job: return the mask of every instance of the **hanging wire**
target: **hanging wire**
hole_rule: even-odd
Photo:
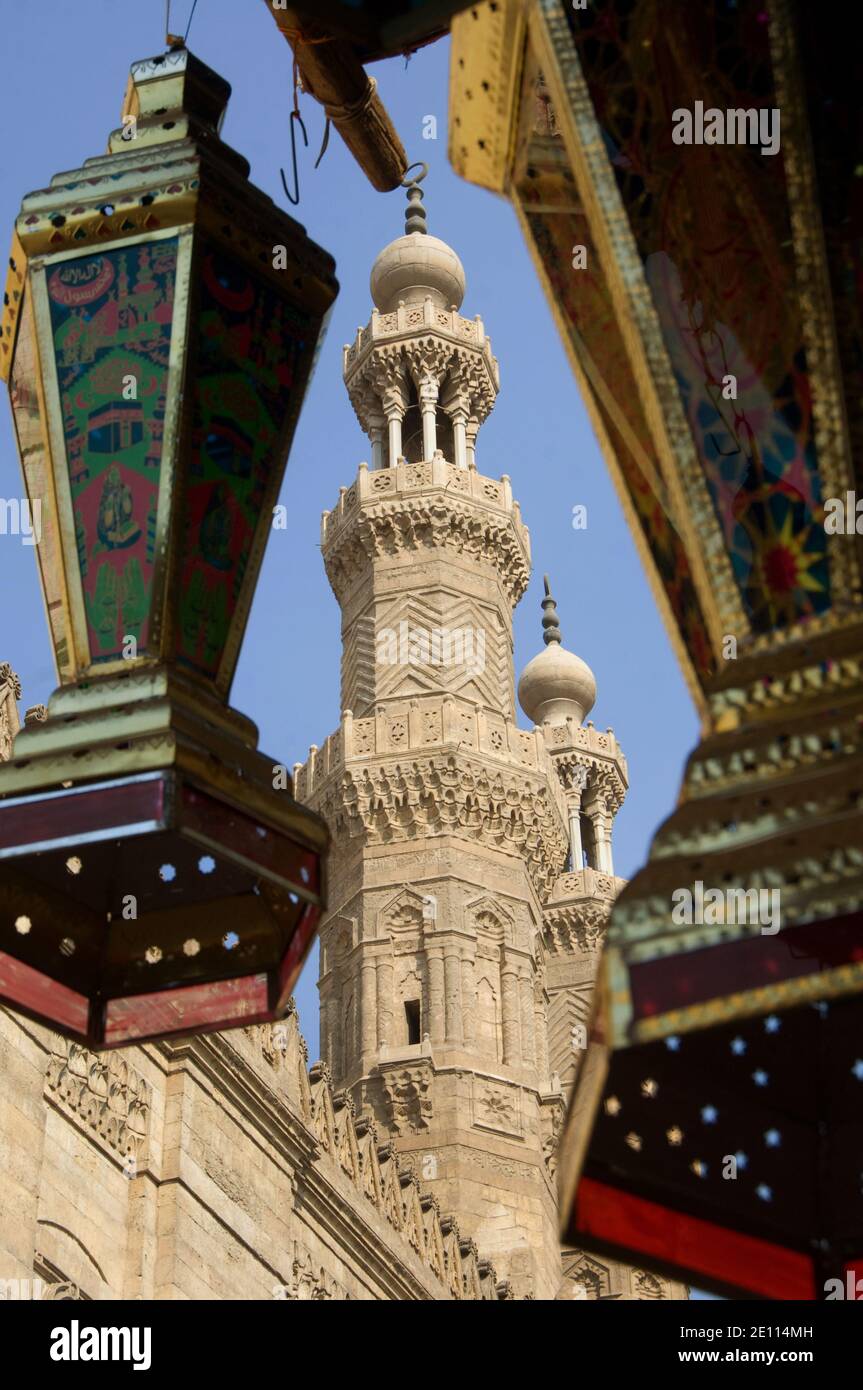
[[[184,45],[187,43],[192,23],[195,13],[198,1],[199,0],[193,0],[192,7],[184,38]]]
[[[193,0],[189,19],[185,33],[182,37],[171,33],[170,24],[171,0],[165,0],[165,39],[167,47],[185,47],[187,43],[198,0]]]

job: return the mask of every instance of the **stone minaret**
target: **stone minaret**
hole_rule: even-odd
[[[614,876],[612,849],[612,825],[628,787],[626,760],[611,728],[602,734],[591,721],[583,725],[597,698],[593,673],[581,659],[563,647],[556,606],[546,576],[543,604],[544,651],[530,662],[521,675],[517,692],[524,712],[541,729],[567,805],[570,852],[564,871],[555,879],[544,905],[544,939],[546,947],[550,1060],[553,1072],[559,1077],[568,1101],[580,1055],[586,1047],[588,1022],[599,954],[611,906],[624,881]]]
[[[476,436],[498,393],[498,368],[481,321],[460,315],[466,280],[457,254],[426,231],[419,187],[411,186],[406,233],[381,252],[372,271],[373,318],[344,352],[344,381],[370,442],[372,458],[323,519],[322,548],[326,570],[342,611],[342,723],[297,773],[296,794],[322,811],[331,829],[330,912],[321,930],[321,1050],[337,1087],[349,1090],[356,1109],[413,1161],[419,1177],[520,1294],[554,1297],[561,1279],[552,1150],[562,1111],[562,1092],[553,1086],[548,1057],[542,904],[567,859],[567,804],[541,734],[515,726],[512,613],[529,580],[529,539],[507,478],[493,479],[476,470]]]
[[[454,1213],[461,1241],[474,1240],[519,1297],[598,1296],[602,1279],[558,1245],[554,1154],[572,1069],[573,1027],[585,1018],[600,931],[583,928],[587,907],[609,905],[616,885],[611,865],[610,824],[626,785],[625,763],[613,737],[580,726],[596,694],[589,668],[561,648],[555,617],[546,612],[546,649],[521,676],[520,699],[536,727],[526,732],[515,725],[512,614],[530,578],[530,542],[507,478],[491,479],[477,469],[477,434],[499,391],[498,367],[480,319],[461,316],[465,274],[454,250],[427,233],[419,186],[410,185],[406,232],[379,255],[371,273],[373,317],[344,354],[345,386],[371,445],[371,457],[322,520],[322,553],[342,614],[342,717],[340,727],[295,770],[296,795],[322,813],[332,832],[328,914],[321,928],[321,1053],[337,1088],[348,1093],[361,1127],[373,1125],[379,1142],[393,1143],[445,1211]],[[632,1296],[617,1272],[611,1296]]]

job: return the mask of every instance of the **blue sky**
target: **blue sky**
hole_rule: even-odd
[[[696,717],[509,203],[457,179],[446,159],[448,43],[373,68],[410,158],[426,160],[431,170],[425,185],[430,230],[455,246],[467,271],[464,314],[481,314],[501,368],[501,397],[478,437],[477,467],[492,477],[508,474],[531,533],[535,573],[515,617],[516,672],[541,648],[542,572],[550,572],[566,644],[589,662],[597,677],[596,725],[613,727],[629,759],[631,789],[614,829],[615,871],[629,877],[645,859],[653,831],[674,806],[685,756],[697,739]],[[232,703],[258,723],[263,750],[289,767],[337,726],[339,715],[339,611],[323,571],[319,548],[320,512],[334,503],[370,453],[341,382],[341,348],[370,317],[369,270],[378,251],[403,230],[403,193],[377,194],[334,134],[319,171],[312,172],[323,129],[322,113],[310,97],[300,97],[311,148],[300,151],[301,203],[294,215],[336,259],[341,290],[293,447],[280,499],[289,511],[287,529],[271,536],[232,695]],[[0,223],[10,238],[22,195],[105,149],[108,133],[117,126],[130,62],[162,51],[163,0],[134,5],[108,0],[23,5],[0,4],[7,55],[0,95]],[[286,207],[278,169],[290,161],[291,55],[262,0],[199,0],[188,46],[234,86],[222,136],[251,161],[253,180]],[[0,660],[9,660],[23,681],[22,707],[47,700],[56,682],[32,550],[14,536],[0,536]],[[21,483],[8,405],[0,406],[0,498],[20,497]],[[317,1056],[316,952],[306,967],[296,993],[312,1059]],[[172,29],[184,31],[192,0],[174,0]],[[588,529],[572,530],[572,508],[579,503],[588,507]],[[422,139],[423,117],[437,117],[438,140]]]

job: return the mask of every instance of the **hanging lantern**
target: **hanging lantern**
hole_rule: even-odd
[[[295,802],[286,770],[256,750],[256,728],[226,703],[294,430],[328,311],[337,291],[332,259],[248,180],[249,164],[218,138],[230,86],[183,48],[133,65],[119,128],[105,154],[25,198],[16,226],[0,338],[0,369],[8,382],[59,680],[44,722],[28,724],[0,772],[0,1000],[96,1048],[273,1019],[284,1009],[324,904],[325,826]]]
[[[689,759],[677,805],[654,836],[649,859],[612,908],[591,1045],[582,1061],[558,1158],[565,1241],[737,1297],[834,1298],[863,1272],[863,522],[860,257],[860,51],[813,6],[673,0],[660,5],[617,0],[582,6],[539,0],[477,7],[453,20],[449,158],[465,177],[512,198],[702,721],[702,739]]]

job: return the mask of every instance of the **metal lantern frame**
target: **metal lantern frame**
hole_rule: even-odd
[[[282,1014],[325,903],[326,826],[293,799],[291,780],[279,763],[257,751],[257,730],[227,700],[296,423],[337,288],[332,259],[248,180],[249,163],[219,139],[230,86],[182,47],[133,65],[119,128],[110,136],[108,152],[24,199],[13,242],[0,336],[0,371],[9,381],[28,497],[43,506],[39,569],[60,684],[43,719],[28,721],[0,775],[0,995],[13,1006],[95,1047],[271,1019]],[[117,377],[125,361],[140,365],[155,403],[126,410]],[[133,931],[122,912],[127,897],[148,905]]]

